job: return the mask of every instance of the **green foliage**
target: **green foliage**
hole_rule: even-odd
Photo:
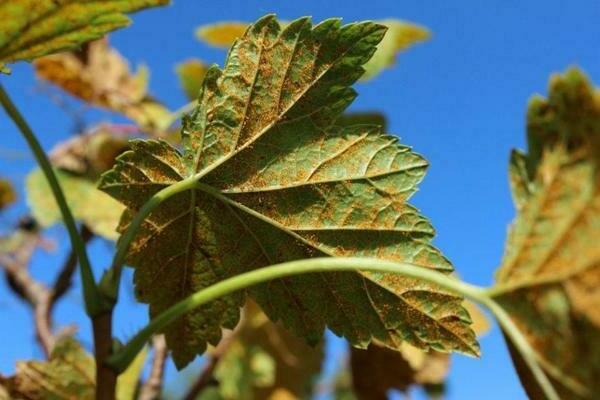
[[[313,27],[306,17],[292,22],[283,31],[272,15],[251,26],[231,50],[223,71],[213,67],[207,73],[196,110],[183,121],[183,154],[162,141],[132,141],[131,150],[119,157],[116,168],[102,177],[101,188],[127,206],[120,229],[126,228],[133,214],[156,192],[189,176],[198,177],[199,189],[174,195],[148,217],[131,247],[128,262],[135,267],[136,296],[149,305],[151,317],[202,288],[243,271],[284,261],[317,256],[367,256],[411,263],[449,273],[452,265],[429,243],[435,232],[428,221],[406,202],[425,173],[427,161],[373,126],[337,127],[331,126],[356,95],[350,87],[364,72],[361,65],[368,61],[385,32],[385,27],[369,22],[342,25],[338,19],[329,19]],[[420,348],[478,354],[478,346],[460,297],[429,284],[400,276],[351,272],[299,276],[262,285],[248,291],[272,321],[281,320],[290,330],[312,342],[318,342],[326,326],[355,345],[364,347],[374,338],[393,348],[406,341]],[[203,306],[175,322],[166,332],[167,342],[179,369],[205,350],[206,342],[217,343],[221,336],[221,327],[234,328],[244,296],[235,294]]]
[[[497,275],[498,284],[513,288],[497,298],[514,318],[542,359],[542,366],[551,377],[563,398],[576,399],[592,399],[600,392],[600,247],[597,240],[600,235],[600,92],[592,88],[583,74],[574,68],[561,75],[552,76],[548,99],[536,97],[530,102],[527,122],[528,154],[513,153],[510,170],[513,193],[519,214],[511,227],[503,263]],[[518,354],[514,355],[523,382],[532,400],[545,398],[528,372],[522,365]]]
[[[119,237],[116,230],[121,215],[124,209],[122,205],[97,189],[95,182],[87,178],[56,169],[55,172],[61,186],[65,193],[67,201],[75,218],[85,224],[96,234],[111,240],[115,240]],[[61,220],[61,214],[41,170],[37,169],[29,174],[26,180],[26,188],[27,200],[33,216],[41,226],[46,227],[53,225]]]
[[[406,392],[411,386],[422,386],[428,393],[433,391],[442,396],[450,364],[450,355],[434,351],[426,352],[404,342],[398,349],[389,349],[375,342],[366,349],[352,348],[350,361],[353,391],[359,399],[375,400],[379,399],[386,400],[388,391],[395,389]],[[479,309],[472,302],[465,302],[465,306],[473,319],[472,327],[478,336],[484,335],[489,329],[489,322]]]
[[[254,24],[226,22],[199,27],[195,36],[214,47],[232,47],[222,71],[194,58],[177,65],[176,72],[190,104],[173,113],[148,93],[149,70],[143,66],[133,71],[126,60],[103,39],[89,42],[130,22],[125,13],[165,4],[169,0],[87,1],[20,0],[0,3],[0,72],[8,72],[7,63],[35,59],[36,75],[88,104],[124,115],[135,123],[134,132],[170,140],[135,140],[129,146],[123,136],[108,128],[75,137],[53,151],[50,158],[74,216],[97,234],[116,241],[135,215],[155,193],[181,181],[196,182],[195,189],[175,194],[149,214],[129,250],[127,262],[135,268],[136,298],[149,305],[152,317],[192,294],[229,277],[272,264],[320,256],[357,256],[404,262],[449,274],[453,268],[431,241],[435,233],[429,221],[407,202],[426,173],[427,161],[385,132],[386,118],[377,113],[343,113],[357,95],[351,87],[357,80],[369,80],[394,64],[398,53],[429,38],[428,29],[395,19],[344,25],[334,18],[313,26],[308,18],[283,23],[268,15]],[[396,274],[360,272],[333,272],[301,275],[269,282],[212,302],[190,312],[166,329],[167,342],[177,368],[182,368],[211,344],[228,348],[219,358],[214,375],[219,384],[201,392],[202,400],[309,398],[324,354],[318,343],[326,326],[352,343],[351,369],[344,368],[335,381],[335,399],[385,399],[390,388],[402,390],[420,384],[433,397],[442,396],[451,350],[477,356],[479,349],[474,333],[488,328],[486,320],[459,296],[426,282]],[[552,78],[548,98],[536,97],[530,103],[527,121],[528,152],[512,151],[509,166],[510,183],[517,214],[510,231],[496,288],[463,292],[494,310],[494,300],[508,311],[562,398],[589,400],[600,394],[600,183],[600,91],[593,89],[582,72],[573,69]],[[0,399],[92,399],[96,388],[94,359],[74,339],[59,339],[47,361],[18,362],[15,377],[0,377]],[[43,228],[58,222],[62,217],[40,169],[27,176],[26,191],[32,214]],[[548,397],[523,360],[528,351],[514,346],[510,324],[505,324],[509,347],[518,373],[531,399]],[[23,242],[40,242],[38,227],[22,227],[0,239],[0,256],[12,263],[28,257],[17,254]],[[147,353],[144,349],[117,381],[116,394],[119,400],[135,399]],[[0,178],[0,211],[16,199],[11,184]],[[183,120],[181,140],[172,138],[170,127],[178,116],[198,104]],[[115,168],[102,176],[99,192],[95,184],[120,153]],[[236,329],[221,342],[222,328]],[[438,273],[427,278],[441,285]],[[19,283],[5,271],[12,287]]]
[[[3,1],[0,5],[0,19],[3,23],[0,28],[0,71],[7,72],[5,64],[23,60],[31,60],[49,54],[75,48],[91,40],[99,38],[110,31],[129,25],[131,21],[125,14],[137,11],[146,8],[167,4],[170,0],[132,0],[128,1],[112,0],[99,2],[95,1],[69,0],[58,1],[52,0],[20,0],[18,1]]]

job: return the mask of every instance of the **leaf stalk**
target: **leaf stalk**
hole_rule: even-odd
[[[223,296],[272,280],[294,275],[319,272],[364,271],[390,273],[398,274],[428,282],[476,302],[485,307],[493,314],[502,328],[511,339],[523,357],[546,396],[550,400],[561,400],[538,362],[538,357],[525,338],[503,308],[490,297],[487,289],[466,283],[433,270],[412,264],[394,262],[376,259],[351,257],[322,257],[281,263],[240,274],[217,283],[197,292],[172,306],[153,319],[117,352],[106,360],[106,364],[119,372],[123,372],[154,334],[163,332],[165,328],[187,312]]]
[[[376,272],[395,273],[429,282],[437,285],[444,289],[460,294],[479,303],[484,295],[484,289],[466,283],[421,266],[375,259],[351,257],[345,258],[339,257],[322,257],[288,262],[266,267],[243,273],[219,282],[193,294],[161,313],[136,335],[118,352],[109,358],[108,364],[119,371],[124,370],[154,333],[162,332],[166,327],[181,316],[197,307],[221,297],[263,282],[294,275],[319,272],[354,271],[358,270]]]
[[[61,213],[65,225],[67,229],[73,250],[77,256],[79,262],[86,313],[92,317],[99,314],[103,306],[104,300],[101,295],[96,284],[84,241],[78,231],[74,218],[68,205],[63,191],[57,179],[50,162],[47,157],[36,136],[24,118],[10,98],[4,88],[0,83],[0,102],[5,111],[15,124],[28,144],[51,189],[52,193]]]

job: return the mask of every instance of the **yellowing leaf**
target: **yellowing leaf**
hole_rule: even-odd
[[[251,300],[244,309],[244,317],[234,332],[231,346],[216,368],[216,377],[220,384],[220,394],[225,399],[271,400],[300,399],[309,398],[315,378],[319,373],[323,356],[322,346],[311,347],[278,324],[271,322],[263,312]]]
[[[189,100],[197,100],[205,75],[209,67],[198,59],[191,59],[177,65],[176,70],[180,83],[186,95]]]
[[[40,400],[70,400],[75,399],[90,400],[94,398],[95,382],[95,367],[93,358],[73,339],[67,338],[56,344],[48,361],[33,361],[17,362],[15,376],[8,379],[4,384],[11,397],[17,399]]]
[[[395,65],[397,54],[417,44],[429,39],[431,33],[425,28],[415,24],[399,20],[391,19],[378,21],[379,23],[388,27],[388,31],[385,37],[379,45],[377,50],[373,56],[364,67],[366,71],[360,80],[367,80],[373,78],[385,69]]]
[[[164,120],[168,119],[170,115],[168,110],[149,96],[147,89],[148,81],[148,70],[143,67],[132,73],[126,60],[114,49],[109,46],[106,39],[90,42],[84,49],[78,52],[67,52],[44,57],[36,60],[34,64],[37,76],[58,86],[70,94],[96,106],[120,113],[134,121],[144,130],[158,130],[163,128]]]
[[[351,349],[352,380],[355,393],[359,399],[387,400],[387,391],[394,389],[405,391],[412,385],[438,385],[444,383],[449,366],[449,355],[433,351],[428,353],[404,343],[398,351],[393,351],[373,342],[367,349]]]
[[[93,179],[97,179],[100,174],[111,168],[114,163],[117,156],[127,149],[127,141],[124,136],[116,133],[111,129],[110,125],[101,125],[85,133],[77,135],[58,145],[50,152],[49,156],[50,160],[54,166],[77,175],[81,175]]]
[[[542,366],[552,379],[562,398],[575,399],[596,399],[600,390],[600,268],[600,100],[599,91],[593,89],[580,71],[573,69],[551,78],[548,100],[538,97],[531,101],[528,112],[527,129],[529,148],[527,154],[515,153],[511,160],[511,179],[518,215],[511,228],[502,265],[497,275],[498,286],[507,288],[498,299],[513,317],[541,358]],[[544,398],[527,370],[521,368],[519,356],[515,355],[522,381],[530,397],[534,399]]]
[[[116,388],[116,396],[117,400],[136,400],[136,395],[144,367],[147,355],[147,348],[145,348],[139,352],[132,362],[123,373],[118,376]]]
[[[163,141],[132,141],[132,150],[119,157],[115,169],[102,177],[101,188],[127,206],[121,228],[125,229],[132,215],[157,191],[193,175],[199,180],[198,189],[174,195],[151,214],[141,228],[130,249],[128,261],[134,267],[137,299],[149,304],[153,316],[200,289],[231,276],[274,263],[317,256],[361,256],[408,262],[449,274],[453,267],[430,242],[435,232],[428,220],[407,202],[424,175],[428,162],[375,126],[334,127],[333,123],[357,95],[350,87],[364,72],[363,67],[386,31],[384,27],[369,21],[342,26],[339,19],[329,19],[313,27],[308,18],[296,19],[283,30],[273,16],[266,16],[250,27],[230,51],[223,71],[215,67],[208,70],[196,110],[183,120],[183,154]],[[254,287],[247,291],[272,321],[280,320],[292,333],[318,343],[326,326],[358,347],[365,347],[374,338],[393,348],[406,341],[419,348],[478,354],[478,346],[460,297],[429,284],[397,275],[354,272],[294,276]],[[206,342],[217,343],[221,336],[221,327],[234,328],[245,293],[236,293],[190,312],[166,329],[166,339],[179,369],[205,350]]]
[[[478,306],[470,301],[464,301],[464,305],[472,319],[472,328],[478,337],[483,336],[489,332],[490,328],[490,323],[488,319]]]
[[[101,37],[108,32],[129,25],[131,21],[125,14],[134,12],[145,8],[168,4],[169,0],[135,0],[123,1],[119,0],[95,1],[67,0],[58,1],[52,0],[19,0],[0,2],[0,20],[2,24],[0,28],[0,69],[6,70],[4,64],[24,60],[31,60],[49,54],[77,47],[84,43]]]
[[[48,361],[27,361],[17,362],[15,376],[8,378],[0,378],[0,399],[31,400],[91,400],[95,398],[95,363],[93,357],[81,347],[79,343],[72,338],[64,338],[56,344]],[[138,385],[146,354],[145,348],[136,357],[133,362],[117,379],[116,400],[134,400],[136,388]],[[2,386],[9,397],[2,398]]]
[[[96,183],[83,177],[79,177],[59,170],[54,170],[66,197],[69,206],[75,218],[83,222],[96,234],[115,241],[119,237],[116,229],[123,210],[123,206],[96,188]],[[62,220],[60,212],[51,191],[41,170],[36,169],[27,176],[26,183],[27,201],[34,217],[42,226],[50,226]]]
[[[198,39],[214,46],[226,48],[232,46],[235,40],[243,36],[250,24],[243,22],[221,22],[219,23],[204,25],[198,28],[195,33]]]
[[[16,193],[15,193],[11,183],[7,180],[0,178],[0,210],[4,209],[11,204],[16,200]]]
[[[397,54],[417,44],[425,41],[429,39],[431,35],[429,31],[424,27],[405,21],[394,19],[385,19],[387,20],[374,21],[387,27],[388,31],[384,39],[380,42],[374,55],[364,66],[365,72],[360,80],[367,80],[373,78],[385,69],[395,65]],[[250,24],[242,22],[222,22],[213,24],[203,25],[196,30],[196,37],[200,40],[216,47],[228,47],[234,44],[235,40],[243,36]]]

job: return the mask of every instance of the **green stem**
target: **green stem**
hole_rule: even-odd
[[[481,302],[483,289],[463,282],[435,271],[411,264],[393,262],[375,259],[325,257],[287,262],[251,271],[223,280],[196,293],[177,303],[157,316],[144,328],[129,341],[123,348],[108,359],[108,363],[118,371],[124,370],[136,356],[153,334],[161,332],[171,323],[186,313],[202,305],[238,290],[271,280],[293,275],[318,272],[351,271],[356,270],[395,273],[429,282],[437,285],[454,293],[458,293],[477,302]]]
[[[128,250],[136,234],[143,223],[148,216],[156,207],[169,198],[178,193],[194,188],[198,177],[192,176],[169,186],[161,190],[152,196],[135,215],[125,232],[118,241],[117,248],[110,269],[103,280],[102,287],[104,293],[116,301],[118,293],[122,270]]]
[[[79,233],[74,219],[53,169],[45,153],[32,130],[14,104],[1,84],[0,85],[0,102],[7,113],[18,128],[27,142],[47,180],[60,211],[69,235],[72,247],[79,261],[83,290],[86,311],[88,315],[93,316],[97,314],[103,302],[96,285],[84,242]]]
[[[559,400],[557,393],[537,361],[538,357],[523,335],[508,315],[492,298],[488,297],[486,289],[463,282],[435,271],[411,264],[399,263],[376,259],[358,258],[325,257],[287,262],[247,272],[222,281],[193,294],[161,313],[139,332],[119,351],[107,359],[107,364],[119,372],[123,372],[153,335],[162,331],[181,316],[204,304],[208,303],[218,298],[263,282],[288,276],[316,272],[353,271],[358,270],[399,274],[428,282],[454,293],[461,295],[484,306],[490,310],[523,357],[546,396],[550,400]]]
[[[531,347],[528,341],[518,328],[504,309],[491,298],[484,295],[481,299],[480,304],[486,307],[494,316],[503,330],[513,343],[532,373],[548,400],[560,400],[560,398],[546,374],[543,370],[538,361],[539,357]]]

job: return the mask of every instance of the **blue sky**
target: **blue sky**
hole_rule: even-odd
[[[388,117],[388,129],[431,161],[430,171],[412,201],[432,220],[438,231],[436,243],[452,261],[463,280],[489,286],[501,257],[507,226],[514,214],[507,183],[507,159],[511,148],[524,146],[524,113],[528,98],[534,93],[545,93],[549,75],[573,65],[580,65],[593,80],[600,81],[600,4],[597,0],[579,1],[483,1],[477,0],[447,1],[352,0],[340,1],[222,1],[208,2],[177,0],[171,7],[135,14],[133,26],[112,35],[110,42],[135,64],[146,63],[151,69],[151,92],[174,109],[186,101],[173,74],[173,64],[193,56],[222,65],[226,52],[199,44],[193,37],[193,29],[201,24],[225,20],[251,21],[266,13],[275,12],[283,20],[311,14],[315,22],[333,16],[342,16],[346,22],[393,17],[416,22],[431,28],[432,40],[401,55],[395,68],[367,83],[357,85],[359,96],[351,109],[381,111]],[[453,357],[449,399],[519,399],[524,397],[498,329],[481,339],[482,357],[478,360],[459,356]],[[30,121],[46,149],[73,133],[71,120],[46,97],[38,94],[30,65],[14,65],[12,76],[0,79]],[[13,298],[2,283],[0,287],[0,373],[10,373],[17,359],[41,356],[35,343],[28,309]],[[24,142],[4,115],[0,114],[0,174],[21,187],[25,174],[35,165]],[[125,304],[118,308],[115,333],[122,338],[133,334],[145,321],[145,307],[133,305],[131,292],[123,294]],[[47,233],[60,244],[54,254],[36,253],[33,266],[34,275],[46,280],[62,263],[66,237],[62,228],[56,227]],[[61,324],[78,323],[83,343],[90,343],[89,327],[80,310],[81,302],[78,291],[72,291],[57,309],[57,319]],[[94,264],[98,271],[108,265],[112,244],[98,240],[91,247]],[[9,213],[0,216],[0,230],[7,229],[26,209],[15,206]],[[106,113],[88,112],[85,116],[90,123],[98,119],[118,121],[117,117]],[[340,343],[334,341],[330,365],[339,358]]]

